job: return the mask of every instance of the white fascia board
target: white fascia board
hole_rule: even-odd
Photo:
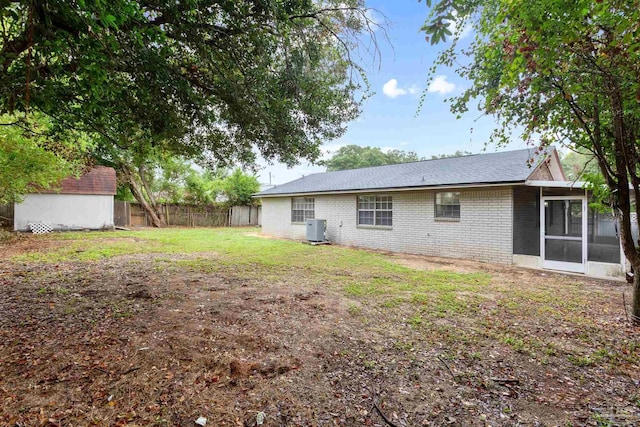
[[[413,191],[436,190],[479,188],[498,187],[504,187],[518,185],[525,185],[525,181],[516,181],[512,182],[493,183],[481,184],[460,184],[433,186],[413,187],[380,188],[351,190],[325,191],[310,192],[290,193],[285,193],[262,195],[258,194],[252,197],[261,198],[290,197],[294,196],[299,197],[317,195],[355,194],[368,193],[379,193],[398,192]]]
[[[531,180],[527,180],[525,183],[526,186],[537,187],[558,188],[583,189],[587,187],[587,183],[583,181],[551,181]]]

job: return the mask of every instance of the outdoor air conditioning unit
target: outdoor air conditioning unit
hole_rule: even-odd
[[[321,242],[325,241],[326,220],[320,219],[308,219],[306,222],[306,236],[308,241],[315,242]]]

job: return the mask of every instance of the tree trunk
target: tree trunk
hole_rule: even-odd
[[[632,323],[636,325],[640,325],[640,265],[633,265],[634,272],[633,291],[631,313],[631,319]]]
[[[142,191],[139,187],[134,174],[127,166],[123,166],[121,169],[126,179],[133,196],[147,214],[153,227],[163,227],[164,225],[161,216],[157,214],[157,209],[154,207],[146,200]]]
[[[151,221],[151,225],[154,227],[163,227],[164,224],[161,218],[157,215],[156,211],[146,200],[143,196],[140,190],[135,183],[129,182],[129,186],[132,193],[134,197],[138,202],[146,213]]]
[[[157,217],[162,219],[162,212],[157,203],[147,179],[145,170],[142,165],[138,167],[138,172],[140,180],[142,184],[142,188],[146,194],[150,205],[154,210]]]

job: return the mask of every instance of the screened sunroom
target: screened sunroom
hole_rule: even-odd
[[[582,182],[553,181],[528,181],[526,185],[513,187],[513,242],[514,264],[523,266],[580,273],[597,277],[610,277],[623,276],[626,269],[625,260],[621,248],[616,221],[612,213],[598,211],[589,207],[589,193]]]

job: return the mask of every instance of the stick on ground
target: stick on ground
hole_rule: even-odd
[[[398,427],[398,426],[389,420],[379,407],[376,401],[374,399],[373,404],[373,405],[376,410],[383,420],[390,426],[394,427]]]
[[[444,365],[450,373],[454,380],[458,380],[456,376],[451,369],[444,359],[442,359],[440,355],[436,355],[436,356]]]

